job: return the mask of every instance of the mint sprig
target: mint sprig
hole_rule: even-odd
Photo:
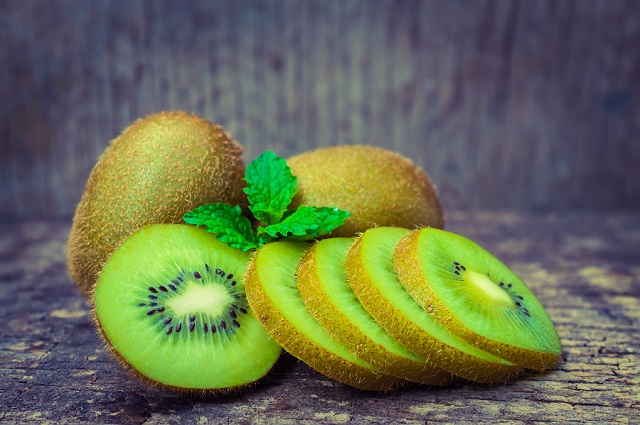
[[[294,211],[289,208],[292,199],[297,192],[297,180],[284,160],[271,151],[266,151],[246,167],[245,178],[248,186],[244,189],[249,203],[249,209],[255,218],[261,223],[255,231],[249,218],[242,215],[242,209],[238,206],[222,203],[204,205],[186,213],[183,218],[186,223],[204,227],[208,232],[216,233],[218,239],[233,247],[245,251],[258,248],[263,245],[274,240],[284,239],[291,240],[308,240],[329,234],[336,228],[343,224],[351,213],[334,207],[301,206]]]

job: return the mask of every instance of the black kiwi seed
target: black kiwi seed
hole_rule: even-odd
[[[154,314],[156,313],[156,309],[152,309],[151,311],[150,309],[147,313],[148,316],[149,314],[149,316]]]
[[[205,323],[203,327],[204,328],[204,332],[207,333],[208,333],[208,325]]]
[[[169,318],[165,320],[164,324],[167,325],[171,323],[172,322],[172,318],[170,316]]]
[[[230,316],[235,319],[236,317],[237,319],[237,315],[234,310],[231,310],[230,312]]]
[[[207,272],[210,272],[210,267],[209,265],[205,263],[205,268]]]
[[[233,274],[231,273],[230,275],[229,273],[226,277],[227,279],[231,279],[233,278]]]
[[[163,292],[168,292],[167,288],[166,287],[161,285],[158,289],[159,289]]]
[[[173,327],[174,326],[171,326],[167,329],[166,334],[167,335],[168,335],[172,333]]]
[[[201,279],[202,277],[199,272],[195,271],[194,272],[193,274],[196,279]]]
[[[220,324],[220,326],[221,328],[226,330],[226,321],[224,320],[222,320]]]
[[[234,326],[238,328],[240,327],[240,323],[236,320],[233,320],[232,322]]]
[[[212,324],[211,327],[211,331],[212,333],[216,333],[217,330],[215,325]]]
[[[195,323],[191,322],[189,326],[189,331],[192,332],[194,331],[195,327]]]
[[[225,274],[221,269],[220,269],[216,269],[215,273],[222,276],[223,278]]]
[[[171,291],[175,291],[178,289],[172,284],[170,284],[169,287],[169,289],[173,290]]]
[[[157,288],[151,287],[147,288],[150,289],[148,290],[154,293],[158,293],[159,292],[155,289]]]
[[[181,324],[181,322],[179,322],[176,326],[176,332],[180,332],[182,327]]]
[[[195,315],[191,315],[189,319],[189,320],[191,323],[195,322],[196,317]]]

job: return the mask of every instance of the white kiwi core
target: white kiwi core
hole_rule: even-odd
[[[207,313],[214,316],[223,314],[228,305],[232,303],[233,298],[222,286],[216,285],[201,285],[193,284],[185,288],[185,292],[179,296],[167,300],[167,305],[175,312],[176,316],[185,315],[195,312]]]
[[[467,270],[464,276],[464,280],[471,285],[479,292],[483,293],[488,296],[493,300],[498,302],[502,301],[504,305],[508,306],[513,303],[509,295],[506,291],[499,287],[485,274],[479,273],[471,270]]]

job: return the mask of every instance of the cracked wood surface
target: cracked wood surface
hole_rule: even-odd
[[[544,374],[528,374],[506,385],[489,386],[468,384],[439,389],[416,386],[396,393],[380,395],[360,392],[327,379],[285,353],[266,382],[240,394],[204,400],[148,387],[129,376],[106,352],[92,326],[89,305],[67,276],[65,266],[65,244],[70,223],[66,221],[0,222],[0,423],[232,423],[398,423],[402,424],[491,422],[640,423],[639,361],[640,335],[640,216],[595,214],[552,215],[525,215],[505,213],[457,213],[449,214],[447,228],[473,238],[501,258],[525,280],[549,312],[563,343],[563,360],[551,371]]]

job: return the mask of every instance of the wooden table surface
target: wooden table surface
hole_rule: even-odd
[[[283,355],[267,382],[240,394],[204,400],[153,389],[131,378],[106,352],[90,321],[90,306],[68,278],[65,266],[65,248],[69,225],[67,220],[0,222],[0,423],[8,423],[235,423],[390,423],[413,424],[436,423],[521,422],[640,423],[640,386],[638,354],[640,343],[640,214],[581,214],[535,215],[482,212],[456,212],[448,215],[447,229],[467,235],[489,249],[517,272],[536,293],[554,321],[563,345],[562,362],[546,374],[527,374],[509,384],[494,386],[467,384],[438,389],[416,386],[393,394],[370,394],[351,389],[324,377],[288,355]]]

